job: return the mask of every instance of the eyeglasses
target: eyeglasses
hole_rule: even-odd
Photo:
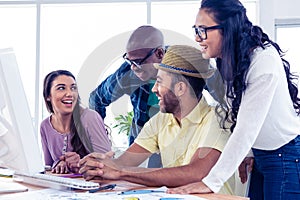
[[[223,26],[219,25],[211,26],[210,27],[198,26],[195,25],[191,28],[193,28],[195,32],[194,31],[195,35],[198,35],[201,40],[202,41],[207,39],[207,30],[223,29]]]
[[[135,65],[137,67],[141,69],[142,67],[141,65],[151,56],[153,55],[158,48],[159,47],[152,49],[143,59],[139,59],[131,60],[127,58],[127,53],[126,53],[123,55],[123,59],[130,65]]]

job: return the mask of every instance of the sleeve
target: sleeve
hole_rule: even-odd
[[[152,153],[155,153],[159,151],[158,142],[158,135],[160,131],[159,129],[161,124],[166,124],[162,119],[160,116],[160,113],[159,113],[154,116],[147,122],[145,124],[141,131],[137,137],[134,142],[147,150]]]
[[[51,167],[54,163],[54,161],[51,156],[50,152],[48,148],[46,133],[45,126],[44,128],[44,123],[42,122],[40,127],[41,141],[44,157],[45,165],[50,165]]]
[[[140,86],[144,83],[131,71],[130,65],[124,62],[118,70],[114,73],[105,79],[95,90],[90,93],[89,102],[89,107],[94,110],[95,110],[100,114],[103,119],[106,117],[106,107],[121,97],[125,94],[129,95],[133,92]]]
[[[96,112],[92,110],[88,109],[88,113],[84,119],[81,120],[83,120],[83,124],[92,144],[94,152],[105,153],[111,150],[111,143],[108,137],[103,120],[100,115]]]
[[[273,67],[279,64],[272,61],[276,59],[271,56],[261,56],[255,64],[254,64],[257,71],[252,74],[250,80],[247,84],[247,88],[242,98],[237,119],[237,124],[224,149],[219,159],[208,175],[202,180],[213,192],[218,192],[226,180],[232,175],[249,152],[259,134],[268,112],[274,96],[275,90],[278,84],[278,77]],[[264,72],[256,73],[260,70],[264,70]],[[270,69],[266,73],[266,68]]]

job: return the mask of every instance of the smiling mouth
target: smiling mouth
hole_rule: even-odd
[[[144,71],[140,69],[137,69],[133,71],[137,74],[140,74]]]
[[[73,101],[71,100],[66,100],[61,102],[64,104],[71,105],[73,104]]]
[[[202,51],[206,51],[208,47],[206,46],[200,46],[200,50]]]

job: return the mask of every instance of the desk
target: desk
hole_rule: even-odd
[[[132,183],[124,181],[105,181],[105,184],[117,184],[118,187],[113,191],[121,191],[139,189],[149,189],[149,188],[142,185]],[[226,195],[219,194],[215,194],[211,193],[212,194],[195,194],[195,196],[196,196],[208,199],[209,200],[247,200],[248,198],[236,196]],[[28,187],[29,191],[32,191],[45,189],[46,188],[24,184],[23,183],[21,184],[27,187]],[[6,182],[13,182],[11,178],[3,178],[1,179],[0,180],[1,182],[5,181]],[[0,196],[1,197],[5,197],[5,194],[1,195]],[[77,192],[81,192],[83,191],[79,191]],[[104,191],[102,192],[106,192],[108,191]]]
[[[208,199],[209,200],[249,200],[249,198],[237,196],[227,195],[211,193],[209,194],[193,194],[196,196]],[[110,181],[106,183],[112,184],[116,184],[119,186],[124,187],[124,190],[144,189],[149,189],[149,187],[146,187],[142,185],[132,183],[125,181]]]

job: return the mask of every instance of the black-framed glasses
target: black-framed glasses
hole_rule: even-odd
[[[195,32],[194,32],[196,36],[197,34],[202,41],[207,39],[207,30],[223,29],[224,28],[220,25],[217,25],[208,27],[202,26],[197,26],[195,25],[191,28],[193,28]]]
[[[148,53],[144,58],[140,59],[131,60],[127,58],[127,54],[126,52],[123,56],[123,59],[130,65],[134,65],[139,68],[143,68],[142,67],[141,65],[151,56],[152,56],[159,47],[151,49],[150,53],[149,51]]]

